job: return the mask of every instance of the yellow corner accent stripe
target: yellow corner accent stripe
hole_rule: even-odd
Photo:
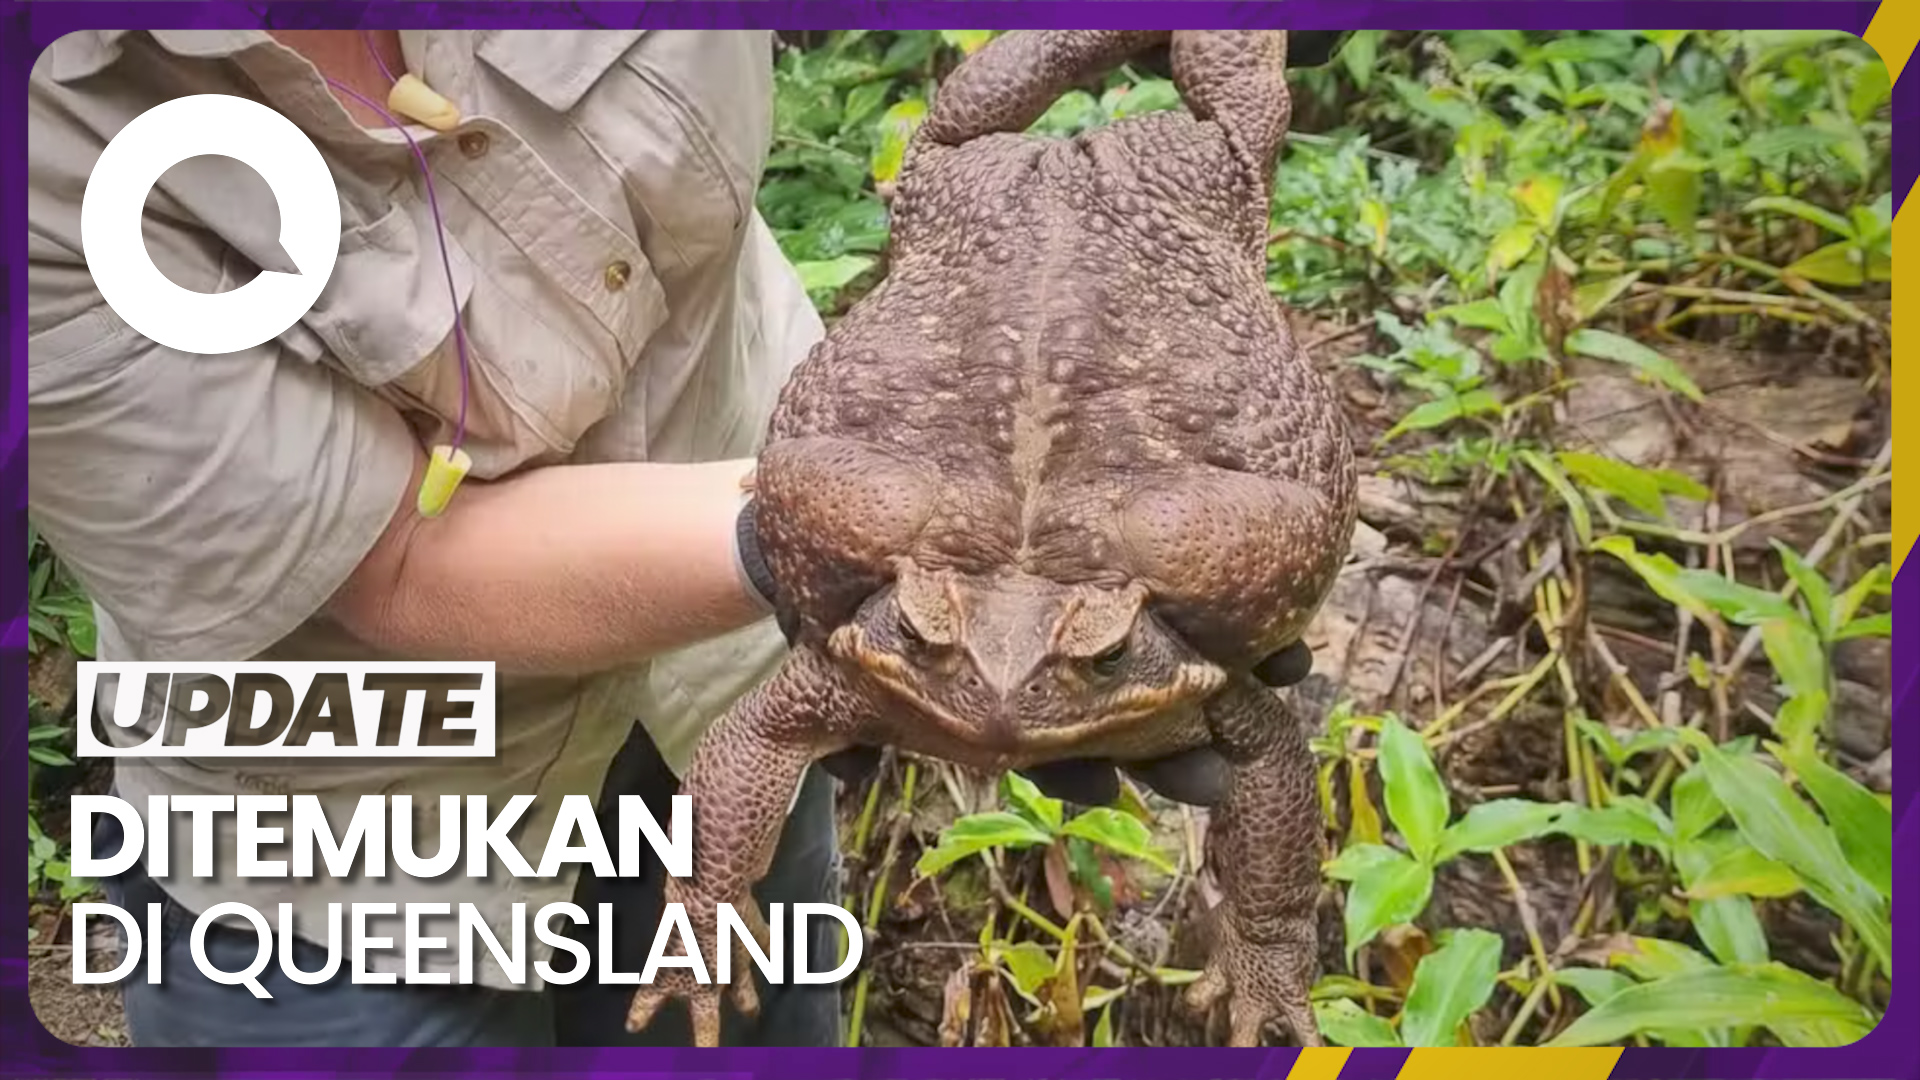
[[[1880,54],[1887,66],[1890,79],[1896,83],[1920,40],[1920,4],[1907,0],[1882,0],[1863,36],[1864,40]],[[1920,535],[1920,512],[1913,503],[1903,507],[1896,499],[1893,505],[1893,526],[1891,560],[1896,574]],[[1911,253],[1920,251],[1920,227],[1915,226],[1920,210],[1907,209],[1905,213],[1896,215],[1893,247]],[[1896,393],[1892,404],[1894,427],[1902,431],[1909,419],[1920,420],[1920,408],[1910,404],[1903,406],[1901,397]],[[1895,333],[1893,345],[1893,369],[1899,371],[1901,356],[1914,350],[1902,347],[1902,338],[1912,336]],[[1901,288],[1897,280],[1893,284],[1893,310],[1898,311]]]
[[[1352,1052],[1349,1048],[1312,1048],[1302,1050],[1287,1076],[1287,1080],[1336,1080]]]
[[[1397,1080],[1529,1080],[1540,1075],[1550,1075],[1556,1080],[1606,1080],[1623,1051],[1619,1048],[1452,1048],[1412,1050]]]
[[[1882,0],[1862,38],[1879,53],[1887,65],[1890,81],[1896,82],[1920,39],[1920,6],[1905,0]]]

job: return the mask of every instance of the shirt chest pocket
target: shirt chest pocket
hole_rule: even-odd
[[[731,256],[750,217],[772,132],[772,39],[768,32],[596,32],[572,36],[547,32],[493,31],[483,32],[476,54],[500,78],[562,116],[593,154],[616,171],[635,224],[668,279]]]
[[[588,429],[630,400],[625,388],[644,343],[667,319],[663,290],[638,243],[576,201],[534,162],[489,169],[447,163],[459,154],[439,154],[434,186],[447,246],[443,257],[431,207],[420,188],[387,203],[369,221],[343,231],[336,267],[327,291],[306,321],[342,369],[407,412],[429,444],[449,442],[462,422],[475,476],[485,479],[565,458]],[[456,297],[461,311],[468,364],[463,379],[453,314]],[[487,124],[464,133],[498,141],[512,136]]]

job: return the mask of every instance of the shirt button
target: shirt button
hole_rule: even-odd
[[[490,138],[483,132],[470,132],[459,136],[458,145],[463,154],[469,158],[477,158],[485,154],[489,150]]]
[[[631,267],[626,261],[615,261],[605,269],[604,280],[606,288],[610,291],[619,291],[625,287],[631,277]]]

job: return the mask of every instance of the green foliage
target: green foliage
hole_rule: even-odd
[[[65,904],[86,895],[95,887],[92,881],[71,876],[66,845],[62,840],[43,831],[40,823],[41,793],[46,786],[45,772],[63,773],[77,765],[72,755],[74,732],[71,724],[30,694],[28,702],[27,766],[28,774],[28,892],[30,900],[50,895]],[[28,536],[28,654],[38,656],[49,648],[66,648],[82,659],[93,659],[97,643],[93,607],[78,583],[31,525]]]
[[[29,654],[37,654],[48,646],[69,648],[82,659],[93,659],[96,646],[96,631],[93,608],[80,585],[31,525],[28,534],[28,578]]]
[[[1092,807],[1067,820],[1061,801],[1042,795],[1031,782],[1011,771],[1002,777],[1002,797],[1015,809],[963,815],[941,831],[938,843],[924,852],[915,868],[922,876],[932,876],[968,857],[996,850],[1054,845],[1085,844],[1105,849],[1125,858],[1141,861],[1170,874],[1174,866],[1155,848],[1146,826],[1136,817],[1109,807]]]
[[[1593,1009],[1547,1045],[1581,1046],[1611,1043],[1636,1035],[1670,1035],[1678,1029],[1724,1028],[1757,1024],[1770,1028],[1788,1046],[1841,1046],[1857,1041],[1873,1029],[1875,1018],[1868,1010],[1827,984],[1778,963],[1710,966],[1679,972],[1604,993]]]

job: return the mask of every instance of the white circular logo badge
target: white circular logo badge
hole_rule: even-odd
[[[259,103],[227,95],[197,95],[172,100],[143,113],[111,140],[90,175],[83,199],[81,226],[84,256],[106,303],[135,330],[158,343],[187,353],[222,354],[252,348],[276,337],[310,311],[329,281],[338,253],[341,220],[337,191],[328,167],[313,143],[285,116]],[[180,161],[209,154],[231,158],[253,167],[274,194],[280,213],[280,243],[296,274],[264,270],[241,288],[218,294],[198,293],[175,284],[154,265],[144,243],[142,216],[147,197],[160,176]]]

